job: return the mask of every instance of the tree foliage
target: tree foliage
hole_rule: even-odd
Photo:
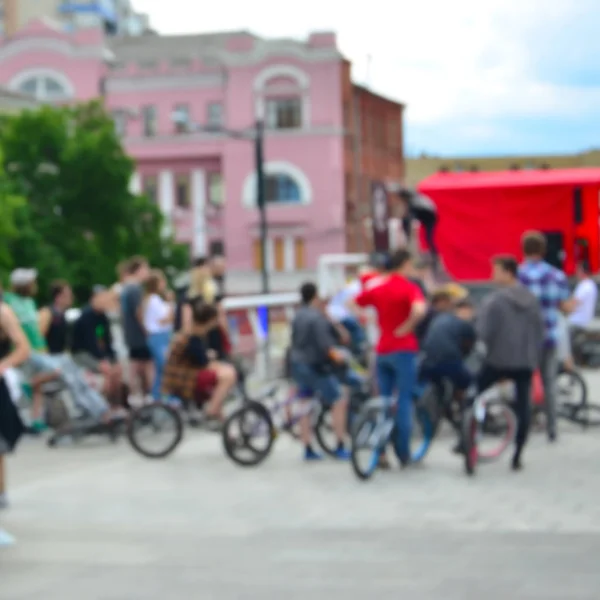
[[[70,280],[79,299],[84,299],[91,286],[98,283],[109,284],[115,280],[115,266],[123,259],[134,254],[145,255],[155,267],[172,270],[183,269],[187,261],[187,249],[162,236],[163,220],[159,208],[144,196],[133,195],[128,188],[135,166],[123,149],[110,117],[98,101],[71,107],[45,107],[3,119],[0,129],[0,144],[3,154],[4,177],[0,172],[0,187],[4,181],[6,193],[12,202],[0,206],[0,228],[8,227],[8,235],[2,237],[5,245],[0,252],[0,267],[7,269],[17,267],[36,267],[40,273],[40,289],[43,296],[51,280],[58,278]]]

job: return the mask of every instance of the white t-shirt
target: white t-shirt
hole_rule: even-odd
[[[165,324],[160,322],[168,316],[171,310],[170,304],[162,299],[158,294],[152,294],[147,300],[143,317],[144,326],[148,334],[159,333],[171,331],[172,327],[172,323]]]
[[[587,327],[593,319],[595,315],[596,304],[597,300],[598,290],[596,283],[591,279],[587,278],[579,282],[575,288],[574,297],[577,303],[575,309],[569,316],[569,324],[580,327]]]
[[[354,317],[352,313],[347,306],[348,301],[357,296],[361,290],[361,284],[359,280],[355,280],[346,285],[343,289],[336,293],[330,301],[327,307],[327,312],[330,318],[336,322],[340,322],[345,319]]]

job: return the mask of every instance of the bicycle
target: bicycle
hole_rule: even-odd
[[[556,383],[557,416],[575,424],[581,425],[584,430],[590,427],[600,427],[600,405],[592,404],[588,401],[588,388],[585,379],[578,371],[566,369],[561,365]],[[534,413],[533,418],[537,419],[544,411],[543,402],[534,406]]]
[[[185,425],[214,432],[221,432],[220,424],[205,419],[200,408],[198,408],[198,402],[204,402],[208,399],[207,394],[203,394],[194,401],[187,401],[177,396],[169,396],[158,402],[153,402],[134,409],[129,416],[127,423],[126,436],[132,448],[144,457],[152,459],[160,459],[165,458],[175,451],[183,439]],[[245,383],[245,374],[238,369],[238,381],[227,402],[240,401],[244,404],[252,402]],[[267,397],[270,392],[270,388],[259,395]]]
[[[351,437],[351,462],[353,470],[357,477],[362,480],[369,480],[379,467],[381,457],[390,441],[394,437],[397,400],[390,398],[378,397],[370,400],[366,403],[353,429]],[[430,407],[419,399],[414,404],[414,417],[413,437],[423,437],[419,445],[411,453],[411,463],[418,463],[424,458],[433,436],[433,417],[430,411]],[[368,460],[366,468],[362,466],[360,452],[367,449],[368,455]]]
[[[313,428],[323,408],[320,401],[311,391],[307,390],[303,393],[291,392],[282,400],[277,399],[275,393],[264,396],[262,401],[250,401],[232,413],[227,419],[223,428],[223,444],[227,456],[238,465],[247,467],[260,465],[270,454],[274,443],[281,433],[286,433],[299,440],[299,434],[296,429],[302,419],[309,415],[313,415]],[[243,456],[242,451],[248,451],[248,456]],[[263,447],[259,447],[261,438],[263,442]],[[299,407],[295,415],[292,410]]]
[[[492,462],[498,459],[513,442],[516,434],[517,422],[513,409],[507,402],[508,398],[498,392],[499,386],[493,386],[476,397],[471,406],[464,411],[462,422],[461,435],[465,470],[468,475],[474,475],[478,463]],[[494,437],[500,437],[500,442],[490,448],[485,448],[483,440],[486,432],[485,423],[491,418],[499,429]]]

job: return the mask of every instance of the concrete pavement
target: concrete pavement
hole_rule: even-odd
[[[8,465],[12,508],[0,514],[0,525],[18,538],[16,546],[0,549],[0,600],[155,600],[239,600],[365,598],[367,594],[382,600],[404,597],[427,600],[439,599],[596,600],[600,595],[600,571],[596,565],[600,550],[600,431],[583,432],[562,422],[561,437],[557,445],[549,445],[543,435],[533,435],[525,458],[526,470],[516,475],[508,470],[508,456],[499,463],[482,466],[475,479],[467,479],[457,458],[450,453],[451,437],[440,438],[424,466],[403,472],[382,473],[366,484],[356,481],[347,463],[300,464],[298,447],[290,440],[280,438],[270,459],[258,469],[242,470],[225,459],[218,435],[188,431],[183,446],[167,461],[150,462],[134,454],[124,441],[114,447],[101,440],[78,447],[49,450],[36,441],[27,441]],[[590,374],[591,399],[600,399],[600,375]]]

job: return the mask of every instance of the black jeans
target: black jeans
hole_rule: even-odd
[[[517,419],[517,426],[515,456],[520,456],[523,448],[527,440],[530,424],[531,409],[530,408],[530,394],[533,371],[529,369],[498,369],[489,365],[484,365],[478,377],[478,392],[482,392],[501,380],[506,379],[513,381],[516,388],[516,395],[514,409]]]
[[[416,212],[412,212],[407,216],[402,219],[402,224],[405,235],[410,240],[412,236],[412,221],[417,220],[423,228],[427,245],[434,261],[437,261],[438,253],[435,237],[435,232],[438,220],[437,214],[432,212],[420,211]]]

